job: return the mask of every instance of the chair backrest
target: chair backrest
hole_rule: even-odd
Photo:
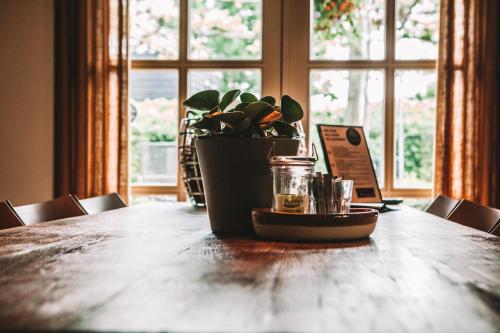
[[[500,220],[493,228],[490,233],[497,236],[500,236]]]
[[[97,213],[120,208],[127,207],[126,203],[123,200],[118,193],[115,192],[110,194],[94,197],[86,199],[79,199],[77,198],[80,204],[88,214],[95,214]]]
[[[50,221],[65,218],[86,215],[86,213],[73,196],[70,195],[44,202],[21,206],[14,207],[14,210],[25,225],[29,225],[37,223]]]
[[[426,212],[438,216],[442,218],[447,218],[447,217],[453,210],[457,205],[459,202],[459,200],[453,199],[447,197],[442,195],[438,195],[428,207],[427,206]]]
[[[447,218],[448,220],[486,232],[491,232],[500,219],[500,210],[497,209],[479,205],[467,200],[462,200],[451,213]]]
[[[4,229],[11,228],[19,226],[23,226],[24,224],[17,214],[15,212],[12,205],[9,201],[4,201],[0,202],[0,229]]]

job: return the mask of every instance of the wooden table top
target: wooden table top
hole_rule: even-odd
[[[347,243],[292,244],[249,239],[219,239],[210,232],[207,214],[180,203],[143,205],[87,216],[0,231],[0,330],[35,330],[241,332],[333,332],[500,332],[500,238],[453,223],[407,207],[399,211],[381,214],[375,232],[369,240]]]

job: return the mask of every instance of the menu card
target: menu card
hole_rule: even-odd
[[[317,126],[328,170],[332,175],[353,180],[353,192],[352,203],[382,203],[382,198],[366,141],[362,126],[323,125],[321,124]]]

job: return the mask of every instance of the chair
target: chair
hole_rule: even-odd
[[[8,201],[4,201],[0,202],[0,229],[6,229],[24,225],[24,224],[17,214],[15,212],[10,202]]]
[[[443,218],[447,218],[447,217],[453,210],[457,205],[459,202],[459,200],[452,199],[442,195],[438,195],[433,201],[426,209],[426,212],[437,216]]]
[[[467,200],[462,200],[446,219],[448,220],[486,232],[491,232],[500,219],[500,210],[484,206],[479,205]]]
[[[500,237],[500,220],[493,228],[490,232],[492,234]]]
[[[21,206],[13,207],[13,209],[17,215],[25,225],[29,225],[42,222],[78,216],[87,215],[86,213],[73,196],[70,195],[44,202]]]
[[[115,192],[110,194],[80,200],[75,196],[78,201],[85,211],[89,214],[94,214],[106,211],[111,210],[127,207],[126,203],[125,203],[118,193]]]

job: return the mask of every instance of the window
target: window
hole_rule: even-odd
[[[431,0],[313,0],[309,1],[225,0],[132,0],[131,5],[131,41],[132,70],[130,77],[131,149],[131,185],[133,194],[139,196],[176,195],[179,200],[185,198],[178,170],[177,127],[185,113],[180,102],[193,93],[206,89],[228,90],[238,88],[260,95],[291,95],[302,104],[306,112],[303,122],[309,141],[319,143],[315,124],[323,123],[364,125],[379,182],[385,196],[430,196],[432,186],[436,75],[434,70],[437,53],[438,2]],[[325,170],[324,161],[318,167]]]
[[[435,69],[437,53],[438,35],[439,1],[431,0],[313,0],[300,2],[284,8],[284,18],[283,91],[292,93],[309,111],[304,123],[310,141],[320,147],[316,124],[323,123],[363,125],[378,180],[384,196],[427,197],[432,196],[436,92],[436,76]],[[326,170],[323,157],[320,162],[320,169]],[[302,13],[310,12],[309,18]]]
[[[132,0],[130,9],[132,21],[130,43],[132,58],[130,80],[131,144],[131,184],[132,194],[145,200],[168,195],[176,195],[178,199],[185,199],[178,170],[178,124],[185,114],[181,103],[189,95],[205,89],[227,90],[238,88],[258,94],[280,95],[280,67],[274,65],[280,62],[280,40],[281,35],[280,2],[257,0]],[[262,31],[266,31],[265,39]]]

